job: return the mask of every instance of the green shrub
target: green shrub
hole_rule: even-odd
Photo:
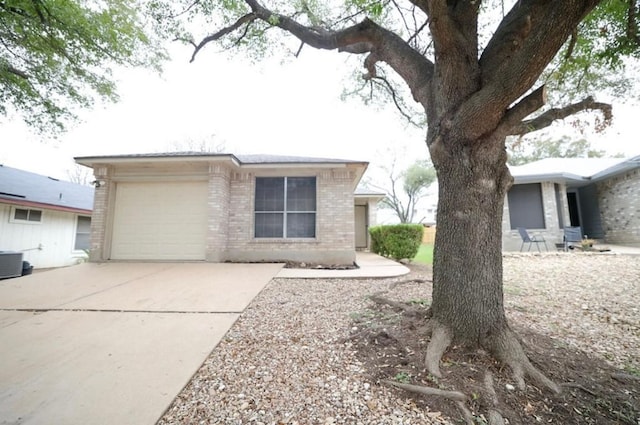
[[[399,224],[397,225],[388,225],[376,226],[369,229],[372,243],[371,250],[377,254],[392,258],[396,260],[405,259],[413,259],[416,255],[422,242],[423,226],[418,224]]]

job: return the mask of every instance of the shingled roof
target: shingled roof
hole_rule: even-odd
[[[76,157],[75,160],[82,164],[102,161],[125,160],[142,160],[167,159],[196,159],[229,158],[234,159],[237,163],[245,165],[266,164],[361,164],[365,162],[360,161],[330,158],[322,158],[298,156],[281,155],[263,154],[241,154],[182,151],[180,152],[164,152],[133,154]]]
[[[93,208],[94,187],[85,186],[5,166],[0,165],[0,203],[4,203],[74,212],[90,213]]]

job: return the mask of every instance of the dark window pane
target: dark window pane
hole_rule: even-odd
[[[14,219],[19,220],[28,220],[28,215],[29,211],[24,209],[18,209],[16,208],[15,210]]]
[[[283,213],[255,213],[255,238],[279,238],[283,237]]]
[[[77,232],[80,233],[90,233],[91,217],[79,216],[78,219],[77,228]]]
[[[315,177],[291,177],[287,179],[287,211],[303,211],[308,212],[316,210],[316,181]]]
[[[315,213],[287,213],[287,238],[311,238],[315,237]]]
[[[255,201],[255,211],[284,211],[284,178],[256,178]]]
[[[41,220],[41,218],[42,212],[38,210],[29,210],[29,219],[27,220],[34,222],[40,222]]]
[[[511,225],[511,229],[515,229],[522,227],[529,229],[545,229],[545,224],[541,186],[538,182],[533,184],[520,184],[512,186],[508,193],[508,202]]]

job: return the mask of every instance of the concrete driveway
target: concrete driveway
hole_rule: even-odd
[[[154,424],[249,303],[282,267],[278,264],[144,263],[82,264],[0,282],[0,424]]]

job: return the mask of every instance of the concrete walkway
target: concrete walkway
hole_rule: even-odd
[[[409,273],[410,270],[405,266],[401,264],[373,253],[365,252],[356,252],[356,264],[360,267],[356,269],[341,270],[319,269],[302,269],[284,268],[275,276],[278,278],[306,278],[311,279],[334,278],[381,278],[401,276]]]
[[[277,264],[145,263],[110,263],[106,264],[87,264],[39,273],[19,278],[0,281],[0,424],[154,424],[245,308],[283,265]]]

